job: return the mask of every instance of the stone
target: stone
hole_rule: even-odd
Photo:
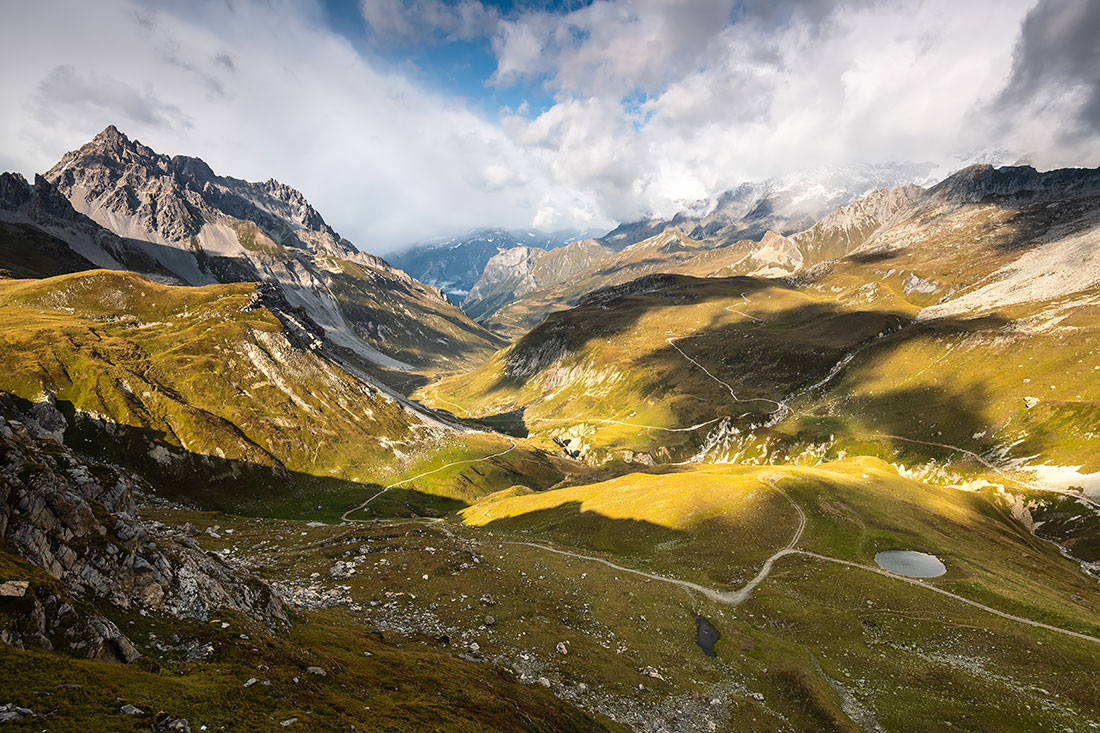
[[[567,645],[564,641],[560,641],[556,646],[557,652],[563,655],[567,655],[569,652]]]
[[[144,715],[144,711],[131,704],[126,704],[121,707],[119,713],[125,715],[133,715],[137,716]]]
[[[6,722],[15,721],[33,715],[33,711],[29,709],[17,706],[11,703],[0,705],[0,722]]]
[[[319,676],[326,676],[327,674],[325,670],[320,667],[316,666],[309,666],[306,670],[307,673]]]
[[[29,586],[29,581],[21,580],[11,580],[0,583],[0,597],[20,597],[24,596]]]
[[[298,722],[298,718],[291,718],[287,719],[280,722],[280,727],[288,727]]]
[[[492,626],[496,624],[496,619],[491,615],[486,615],[484,618],[484,624],[487,626]]]
[[[248,679],[248,680],[244,682],[243,687],[247,688],[257,683],[258,679],[253,677]]]
[[[167,713],[162,711],[155,716],[152,729],[159,733],[192,733],[187,719],[174,719]]]

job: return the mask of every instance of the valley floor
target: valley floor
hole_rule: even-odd
[[[1100,589],[1049,544],[1019,531],[987,496],[934,487],[902,478],[879,461],[856,459],[812,469],[697,466],[666,475],[639,474],[541,493],[501,492],[469,507],[458,521],[394,519],[322,524],[159,509],[153,515],[171,525],[192,524],[205,548],[270,580],[300,611],[306,629],[335,617],[366,630],[377,629],[385,644],[418,654],[439,653],[506,671],[522,687],[546,689],[586,710],[643,731],[860,729],[865,730],[1085,730],[1097,727],[1100,627],[1093,613]],[[941,579],[913,580],[879,569],[872,559],[878,550],[904,547],[926,550],[942,558],[949,569]],[[720,634],[713,659],[695,643],[697,615],[709,620]],[[655,490],[674,499],[651,506]]]

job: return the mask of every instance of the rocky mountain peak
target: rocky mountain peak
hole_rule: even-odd
[[[493,337],[460,314],[437,287],[426,286],[377,257],[361,251],[334,231],[301,192],[275,179],[252,182],[218,174],[200,157],[161,154],[109,126],[88,143],[64,156],[43,178],[45,194],[67,200],[75,213],[45,222],[26,209],[26,183],[11,176],[2,184],[9,197],[20,198],[20,212],[63,233],[60,221],[84,219],[117,236],[108,238],[82,225],[83,235],[67,239],[80,255],[102,267],[151,272],[188,285],[262,281],[280,285],[290,305],[303,308],[331,340],[362,360],[394,369],[408,369],[408,362],[388,355],[398,341],[413,360],[432,358],[421,354],[426,342],[458,359],[469,344],[475,350],[489,347]]]
[[[129,138],[112,124],[110,124],[94,137],[92,142],[103,145],[110,144],[125,144],[129,143]]]

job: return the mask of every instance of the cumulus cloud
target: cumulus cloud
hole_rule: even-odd
[[[535,118],[507,118],[505,127],[516,140],[541,152],[545,165],[572,189],[586,191],[599,209],[616,219],[633,219],[647,214],[670,215],[695,198],[712,196],[741,182],[813,167],[896,160],[940,160],[954,151],[987,145],[989,126],[975,127],[973,109],[1003,86],[1021,23],[1032,0],[961,4],[939,0],[920,2],[670,2],[659,0],[606,0],[567,14],[533,13],[504,21],[497,37],[497,84],[541,76],[554,92],[557,104]]]
[[[1038,152],[1057,164],[1071,164],[1096,150],[1100,139],[1100,3],[1075,0],[1043,0],[1025,17],[1016,48],[1010,78],[991,106],[990,113],[1000,118],[1000,129],[1017,144],[1040,148]]]
[[[290,0],[189,3],[89,3],[74,1],[17,4],[6,11],[8,21],[0,29],[0,53],[11,70],[0,82],[5,103],[0,118],[0,165],[29,174],[43,171],[110,123],[162,153],[200,155],[219,173],[260,181],[273,176],[301,190],[335,228],[362,248],[379,253],[424,237],[490,223],[518,227],[529,226],[542,199],[571,200],[571,195],[535,168],[537,162],[498,125],[455,101],[422,89],[402,74],[367,61],[343,37],[331,32],[318,5]],[[51,52],[41,54],[42,39],[49,35]],[[223,93],[212,95],[212,79]]]
[[[301,189],[337,229],[366,250],[381,251],[423,237],[486,224],[521,227],[601,226],[650,214],[665,215],[741,183],[811,168],[892,161],[950,161],[957,152],[1003,147],[1029,154],[1039,166],[1100,164],[1100,90],[1097,37],[1100,15],[1097,3],[1057,0],[596,0],[562,11],[520,7],[505,13],[476,0],[361,0],[361,17],[374,51],[364,53],[331,28],[318,0],[243,0],[178,4],[143,0],[55,1],[13,4],[0,31],[0,55],[15,72],[0,78],[0,166],[30,173],[44,169],[110,122],[162,152],[201,155],[219,172],[257,180],[273,176]],[[443,44],[474,40],[491,49],[496,65],[485,92],[537,90],[551,101],[507,109],[488,117],[384,64],[393,44]]]

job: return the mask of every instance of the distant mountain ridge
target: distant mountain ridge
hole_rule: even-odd
[[[546,251],[527,247],[519,247],[501,251],[488,262],[481,277],[464,300],[462,305],[464,310],[474,318],[479,318],[495,311],[520,297],[544,287],[559,283],[586,270],[596,262],[611,254],[612,250],[593,238],[573,242],[563,247]]]
[[[878,189],[916,183],[932,184],[929,177],[936,168],[934,163],[887,163],[877,165],[863,164],[832,168],[820,168],[759,181],[746,182],[724,192],[711,201],[701,201],[669,219],[654,218],[621,224],[602,239],[605,243],[618,249],[648,238],[671,228],[697,240],[711,240],[712,246],[746,239],[759,241],[768,230],[786,235],[808,228],[827,214]]]
[[[588,235],[580,230],[563,230],[548,232],[534,229],[510,230],[499,228],[474,229],[462,235],[433,240],[413,246],[392,256],[392,261],[415,278],[441,289],[455,302],[461,302],[481,276],[488,261],[500,251],[517,247],[527,247],[544,250],[557,248]]]
[[[334,231],[298,191],[273,179],[256,183],[219,175],[197,157],[163,155],[109,126],[83,147],[66,154],[35,186],[45,198],[44,185],[54,186],[84,223],[72,226],[53,224],[52,233],[70,243],[81,256],[100,267],[159,273],[170,281],[193,285],[264,280],[279,285],[292,305],[303,307],[333,343],[362,365],[391,370],[405,370],[424,365],[456,366],[499,345],[499,341],[447,301],[439,289],[425,285],[378,257],[362,252]],[[92,222],[118,236],[114,239],[78,231]]]
[[[733,233],[745,231],[745,218],[719,228],[714,235],[698,239],[684,231],[691,222],[699,234],[704,217],[692,221],[682,216],[679,225],[666,225],[660,233],[607,254],[571,272],[566,279],[544,278],[537,283],[523,278],[531,266],[519,257],[510,275],[495,271],[492,282],[479,283],[472,293],[480,296],[477,301],[468,300],[463,306],[483,324],[504,334],[518,336],[534,327],[550,313],[578,303],[585,294],[648,274],[663,272],[705,277],[753,276],[760,277],[794,277],[828,261],[851,256],[875,256],[870,250],[880,249],[904,231],[907,236],[927,237],[927,231],[915,231],[925,220],[916,214],[925,210],[981,204],[995,199],[1028,212],[1029,217],[1039,217],[1040,202],[1072,200],[1090,196],[1097,181],[1094,170],[1072,168],[1041,173],[1029,166],[993,166],[984,162],[963,168],[925,189],[913,184],[877,189],[825,214],[805,229],[790,233],[768,229],[761,236],[727,240]],[[628,230],[620,227],[617,242],[629,242]],[[923,222],[902,227],[896,217]],[[502,253],[496,263],[502,266],[512,255]],[[1057,233],[1057,217],[1047,223]],[[599,242],[605,244],[614,237],[610,235]],[[718,221],[711,212],[711,223]]]

